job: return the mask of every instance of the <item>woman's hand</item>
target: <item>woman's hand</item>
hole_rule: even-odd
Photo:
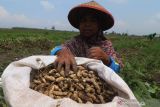
[[[58,71],[60,71],[62,68],[63,66],[65,70],[65,73],[66,77],[71,69],[74,71],[78,70],[77,69],[77,66],[74,56],[70,51],[70,50],[66,48],[61,48],[63,49],[58,52],[57,53],[57,58],[54,63],[55,66]]]
[[[89,57],[94,59],[101,60],[105,65],[109,65],[110,63],[110,59],[108,55],[99,47],[93,47],[89,49]]]

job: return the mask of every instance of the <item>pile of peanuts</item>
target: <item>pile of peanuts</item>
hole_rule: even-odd
[[[70,98],[75,101],[79,103],[86,103],[101,104],[109,102],[116,96],[117,96],[117,92],[114,91],[111,86],[106,83],[105,81],[100,78],[96,72],[85,68],[86,67],[81,66],[77,66],[77,72],[70,71],[68,76],[65,75],[64,69],[60,69],[62,70],[59,72],[54,68],[53,64],[51,64],[46,67],[38,70],[35,70],[31,72],[31,76],[30,83],[31,81],[30,88],[51,97],[55,99],[60,99],[66,97]]]

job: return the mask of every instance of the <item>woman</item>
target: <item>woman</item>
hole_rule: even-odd
[[[67,75],[70,69],[76,70],[76,62],[74,58],[75,57],[84,57],[96,59],[101,60],[104,64],[112,69],[116,72],[120,72],[120,67],[124,66],[123,65],[120,58],[117,57],[117,55],[112,46],[112,43],[104,37],[103,32],[105,30],[107,30],[111,28],[114,24],[114,20],[111,14],[104,8],[97,3],[93,1],[86,3],[77,6],[72,9],[69,13],[68,17],[70,24],[76,28],[80,30],[80,35],[76,36],[72,40],[68,41],[60,46],[55,47],[51,52],[52,55],[57,55],[57,58],[55,62],[55,68],[56,66],[59,71],[64,65],[65,69]]]

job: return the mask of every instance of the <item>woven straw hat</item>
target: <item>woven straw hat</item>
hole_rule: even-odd
[[[83,15],[83,13],[88,11],[89,12],[91,11],[95,13],[95,16],[96,14],[99,18],[99,22],[100,20],[102,24],[101,23],[101,28],[103,31],[106,30],[110,29],[114,24],[114,19],[112,15],[103,7],[94,1],[89,1],[91,2],[84,3],[77,6],[71,9],[68,15],[68,19],[71,25],[76,28],[78,29],[79,27],[80,19]]]

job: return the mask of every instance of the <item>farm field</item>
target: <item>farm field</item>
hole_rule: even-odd
[[[145,103],[145,107],[157,107],[158,104],[160,104],[160,69],[160,38],[154,38],[153,40],[149,40],[147,37],[143,37],[123,35],[118,34],[114,33],[111,33],[105,36],[112,41],[116,51],[120,54],[124,63],[125,67],[123,68],[119,74],[122,77],[132,90],[137,98],[141,103]],[[13,61],[19,60],[19,59],[33,55],[49,55],[50,51],[53,47],[62,43],[69,39],[78,34],[77,32],[61,31],[54,30],[34,29],[26,29],[24,28],[18,29],[14,28],[16,29],[0,29],[0,77],[7,65]],[[4,100],[3,91],[1,87],[0,90],[0,107],[7,107],[7,106]]]

